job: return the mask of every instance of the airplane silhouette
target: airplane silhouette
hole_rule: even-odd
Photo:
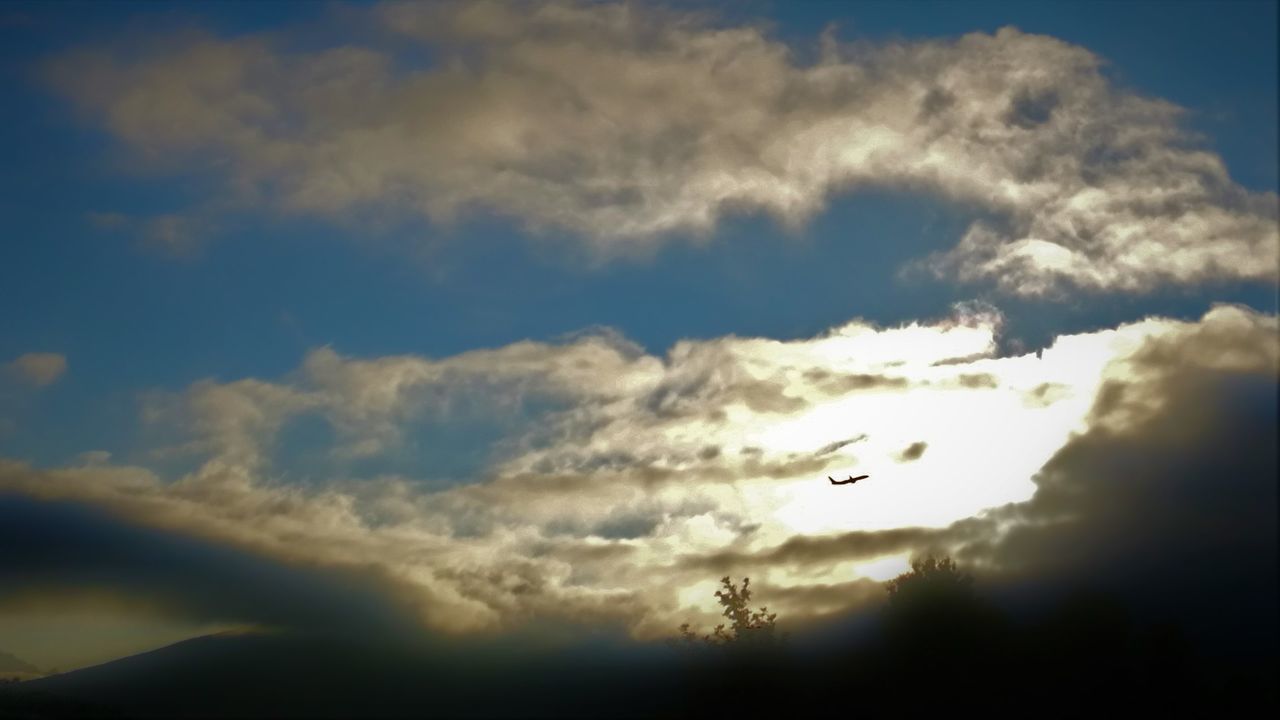
[[[858,481],[869,477],[869,475],[861,475],[857,477],[850,476],[847,480],[841,481],[837,481],[829,476],[828,478],[832,485],[838,485],[853,484]]]

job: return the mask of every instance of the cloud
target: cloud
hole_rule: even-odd
[[[1273,647],[1278,638],[1274,613],[1278,587],[1273,570],[1276,559],[1277,380],[1280,356],[1276,319],[1224,304],[1216,307],[1197,323],[1167,322],[1111,361],[1090,413],[1087,430],[1073,435],[1036,475],[1036,493],[1027,501],[992,509],[942,528],[911,527],[821,536],[800,536],[755,552],[732,551],[686,556],[681,562],[709,572],[760,572],[762,568],[785,568],[792,575],[817,567],[895,554],[951,553],[983,575],[989,588],[1021,587],[1049,597],[1063,589],[1102,588],[1122,595],[1150,617],[1175,619],[1217,648],[1248,652],[1239,639],[1254,638]]]
[[[57,353],[25,353],[3,367],[7,373],[24,383],[36,387],[43,387],[53,384],[64,374],[67,368],[67,362],[65,356]]]
[[[851,444],[867,439],[867,435],[865,433],[855,437],[831,442],[819,449],[816,454],[820,456],[829,454]]]
[[[757,597],[768,597],[772,607],[782,606],[805,609],[805,614],[802,619],[806,624],[821,620],[825,617],[848,613],[854,610],[863,610],[882,601],[884,596],[882,583],[863,578],[850,581],[827,584],[816,584],[793,586],[782,586],[752,582]],[[788,627],[796,627],[800,623],[791,623]]]
[[[569,231],[600,260],[647,253],[674,236],[699,238],[713,231],[726,212],[763,211],[794,227],[821,210],[831,194],[874,186],[912,189],[967,204],[984,214],[951,249],[923,259],[914,267],[968,281],[994,281],[1009,292],[1034,296],[1073,286],[1093,290],[1148,291],[1160,285],[1236,279],[1275,282],[1279,249],[1276,194],[1249,192],[1231,180],[1221,160],[1180,127],[1180,108],[1117,88],[1100,71],[1104,61],[1083,48],[1011,28],[948,39],[846,45],[825,33],[813,64],[756,25],[720,25],[708,16],[633,4],[521,3],[382,4],[367,12],[371,40],[302,49],[284,33],[233,37],[199,34],[121,49],[81,49],[51,61],[49,81],[145,161],[163,168],[193,160],[213,160],[228,204],[333,218],[396,215],[446,223],[472,210],[496,211],[546,235]],[[393,49],[408,47],[432,56],[429,65],[410,63]]]
[[[908,462],[918,460],[924,453],[929,443],[922,441],[917,441],[904,448],[898,455],[898,459],[903,462]]]
[[[176,452],[196,459],[195,469],[171,479],[97,455],[77,466],[43,471],[13,463],[0,472],[0,487],[47,500],[87,502],[147,527],[194,536],[294,564],[356,563],[380,567],[400,596],[432,627],[464,631],[509,626],[530,618],[610,618],[643,633],[664,632],[678,612],[678,590],[697,580],[687,568],[662,569],[676,553],[720,550],[726,544],[784,539],[796,530],[767,516],[797,483],[805,484],[833,465],[852,462],[851,449],[863,457],[887,456],[902,446],[893,426],[851,413],[864,397],[831,398],[810,380],[819,366],[839,374],[876,373],[890,362],[919,388],[967,369],[962,366],[934,367],[936,359],[992,352],[993,328],[950,318],[935,325],[880,329],[857,321],[810,340],[783,343],[756,337],[681,342],[664,357],[653,357],[609,330],[580,335],[558,344],[524,342],[437,359],[404,356],[357,360],[323,347],[308,354],[298,369],[280,380],[198,381],[182,392],[155,394],[144,403],[144,420],[163,429],[160,457]],[[341,459],[362,451],[369,459],[387,455],[433,431],[433,422],[491,416],[505,430],[492,463],[462,485],[433,489],[409,475],[346,476]],[[304,484],[287,482],[290,456],[336,453],[327,473]],[[282,454],[291,423],[315,417],[334,430]],[[840,423],[812,420],[814,430],[774,436],[771,428],[817,413],[846,418]],[[816,495],[791,511],[799,518],[825,501]],[[853,523],[828,509],[823,523]]]
[[[794,536],[783,543],[761,552],[747,553],[733,550],[687,558],[686,562],[691,566],[714,572],[740,572],[751,567],[787,566],[792,568],[816,565],[830,566],[841,561],[879,557],[907,551],[913,551],[946,535],[943,531],[931,528],[908,527],[870,532],[858,531],[836,535],[810,536]]]
[[[43,502],[10,494],[0,496],[0,612],[36,607],[127,608],[156,615],[204,621],[250,623],[261,626],[323,630],[335,628],[383,632],[417,626],[416,619],[397,606],[378,574],[363,567],[293,565],[189,536],[131,524],[98,507],[81,503]]]
[[[1124,374],[1105,383],[1093,408],[1088,432],[1073,437],[1045,466],[1037,478],[1037,492],[1029,502],[992,515],[995,522],[1013,522],[1001,537],[963,546],[961,556],[1049,588],[1086,585],[1119,592],[1149,617],[1173,617],[1219,648],[1245,642],[1254,648],[1276,646],[1277,559],[1276,478],[1277,468],[1277,375],[1280,370],[1280,347],[1275,319],[1220,305],[1198,323],[1180,325],[1151,338],[1114,368]]]
[[[508,629],[532,622],[617,624],[644,638],[668,633],[681,622],[715,617],[707,582],[726,573],[751,575],[780,616],[802,621],[837,611],[828,587],[875,579],[921,551],[951,552],[985,571],[1016,578],[1039,571],[1065,576],[1148,532],[1168,533],[1210,499],[1182,492],[1195,482],[1160,482],[1181,472],[1173,458],[1219,458],[1219,448],[1256,459],[1268,446],[1254,435],[1275,428],[1259,416],[1251,435],[1229,422],[1245,397],[1275,400],[1276,318],[1220,305],[1193,323],[1153,317],[1110,330],[1060,337],[1041,356],[994,357],[994,327],[962,318],[888,329],[854,321],[813,338],[790,341],[732,337],[679,343],[663,357],[651,356],[607,331],[552,344],[526,342],[436,359],[407,356],[357,360],[320,348],[281,380],[199,381],[185,392],[152,400],[147,410],[177,432],[176,448],[197,458],[197,468],[171,478],[99,456],[78,466],[46,469],[0,461],[0,489],[38,502],[86,505],[158,543],[171,535],[271,565],[369,577],[369,588],[428,628],[469,632]],[[464,413],[510,416],[517,407],[525,418],[506,424],[489,463],[474,475],[444,486],[409,475],[348,473],[335,461],[326,475],[290,483],[290,456],[275,451],[299,417],[315,417],[335,430],[296,453],[348,452],[353,442],[377,457],[431,429],[423,417]],[[907,384],[832,396],[821,386],[828,376],[874,375],[889,367]],[[873,470],[852,492],[835,493],[822,476],[854,469]],[[763,384],[796,401],[779,408],[740,390]],[[43,560],[13,573],[38,575],[38,566],[68,567],[67,578],[90,578],[77,565]],[[100,578],[144,594],[130,572]],[[1045,385],[1060,389],[1055,403],[1027,403]],[[675,413],[651,398],[667,391],[682,399]],[[1246,484],[1258,467],[1226,464]],[[123,554],[89,564],[132,566]],[[1217,472],[1196,460],[1195,478]],[[169,566],[145,553],[136,563]],[[232,561],[217,577],[239,577]],[[971,376],[990,376],[996,382],[966,383]],[[1253,533],[1254,515],[1240,515]]]
[[[186,431],[193,439],[175,450],[212,454],[231,464],[253,467],[260,463],[262,453],[286,419],[316,404],[316,399],[288,387],[248,379],[220,385],[208,380],[197,382],[180,397],[153,395],[146,399],[143,418],[148,422]]]
[[[827,371],[818,369],[809,371],[808,378],[820,382],[824,392],[833,395],[842,395],[850,392],[880,388],[905,388],[908,383],[905,378],[875,374],[860,373],[831,377]]]

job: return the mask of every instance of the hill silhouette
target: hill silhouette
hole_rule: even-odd
[[[0,679],[26,679],[39,676],[44,674],[39,668],[10,653],[0,650]]]
[[[1275,653],[1229,658],[1202,652],[1178,624],[1144,620],[1117,594],[1078,588],[1035,615],[1018,614],[985,597],[981,585],[949,559],[917,559],[911,571],[886,584],[886,602],[857,641],[793,643],[787,634],[774,632],[774,616],[749,609],[750,595],[729,583],[719,596],[733,630],[700,638],[688,632],[675,648],[610,639],[548,649],[523,640],[411,642],[310,632],[243,633],[205,636],[93,667],[4,687],[0,692],[0,718],[121,717],[318,717],[322,718],[467,717],[706,717],[710,715],[847,715],[889,717],[979,713],[988,717],[1070,717],[1127,712],[1181,716],[1231,716],[1277,708]]]
[[[72,717],[91,707],[98,714],[143,717],[643,717],[668,713],[673,702],[670,693],[654,692],[653,682],[671,688],[675,678],[653,659],[658,653],[624,656],[603,647],[558,652],[532,659],[531,654],[492,646],[480,651],[463,651],[441,645],[397,643],[315,633],[284,632],[223,634],[200,637],[107,663],[24,683],[9,691],[9,706],[16,705],[12,697],[55,699],[64,703],[33,717]]]

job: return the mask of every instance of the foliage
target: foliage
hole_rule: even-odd
[[[749,606],[751,596],[750,579],[745,577],[740,590],[727,575],[721,579],[722,589],[714,593],[722,608],[722,615],[730,621],[727,629],[724,623],[717,625],[712,633],[700,636],[692,630],[688,622],[679,627],[680,637],[676,644],[688,647],[704,646],[731,649],[772,647],[781,641],[782,637],[776,630],[776,613],[769,613],[765,606],[753,611]]]
[[[685,667],[684,707],[693,715],[758,715],[763,713],[778,714],[785,708],[794,709],[794,684],[787,681],[789,675],[783,637],[776,629],[776,613],[769,613],[767,606],[754,610],[749,606],[752,595],[749,578],[744,578],[740,589],[727,576],[721,579],[721,589],[714,593],[727,622],[717,625],[711,633],[699,635],[687,623],[681,624],[679,638],[670,640],[670,645],[685,652],[685,659],[692,663]]]
[[[956,665],[966,665],[973,672],[998,665],[1007,655],[1010,628],[1004,613],[975,593],[972,576],[964,572],[948,557],[937,558],[931,556],[913,560],[911,570],[884,584],[889,596],[882,627],[889,657],[903,665],[895,665],[901,672],[955,672]]]
[[[903,609],[912,605],[942,601],[968,600],[974,598],[972,586],[973,579],[970,575],[961,572],[955,562],[948,557],[936,558],[930,556],[912,560],[912,570],[885,583],[891,609]]]

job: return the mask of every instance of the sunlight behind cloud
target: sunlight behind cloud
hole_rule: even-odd
[[[981,518],[992,509],[1032,498],[1038,471],[1074,434],[1088,429],[1102,390],[1146,382],[1153,360],[1184,355],[1208,336],[1223,354],[1196,360],[1245,369],[1275,362],[1276,349],[1258,339],[1274,330],[1274,318],[1222,305],[1194,324],[1155,318],[1109,330],[1060,337],[1042,356],[992,357],[993,317],[893,328],[853,325],[809,340],[781,341],[735,337],[683,342],[664,359],[646,355],[615,337],[582,336],[560,345],[525,343],[436,360],[409,357],[355,360],[327,350],[310,354],[306,371],[281,380],[202,381],[162,406],[186,437],[176,449],[204,463],[187,475],[167,479],[144,468],[101,463],[46,470],[8,461],[0,462],[0,489],[42,498],[91,502],[135,523],[196,535],[290,562],[377,568],[427,626],[458,632],[515,627],[533,617],[613,619],[648,637],[680,622],[674,608],[705,598],[705,582],[727,572],[757,576],[779,590],[833,585],[901,570],[903,558],[927,544],[1008,530]],[[449,412],[437,402],[464,396],[472,408],[502,414],[533,398],[547,398],[527,423],[511,425],[496,461],[471,482],[436,490],[405,476],[335,477],[307,487],[283,482],[282,456],[269,451],[280,428],[308,415],[342,430],[331,441],[374,436],[382,453],[412,439],[422,413]],[[1131,394],[1104,419],[1122,430],[1159,408],[1160,398]],[[854,486],[830,486],[826,475],[871,475]]]
[[[880,582],[888,581],[910,570],[910,554],[899,554],[875,559],[870,562],[855,565],[854,574],[859,577],[863,577]]]

